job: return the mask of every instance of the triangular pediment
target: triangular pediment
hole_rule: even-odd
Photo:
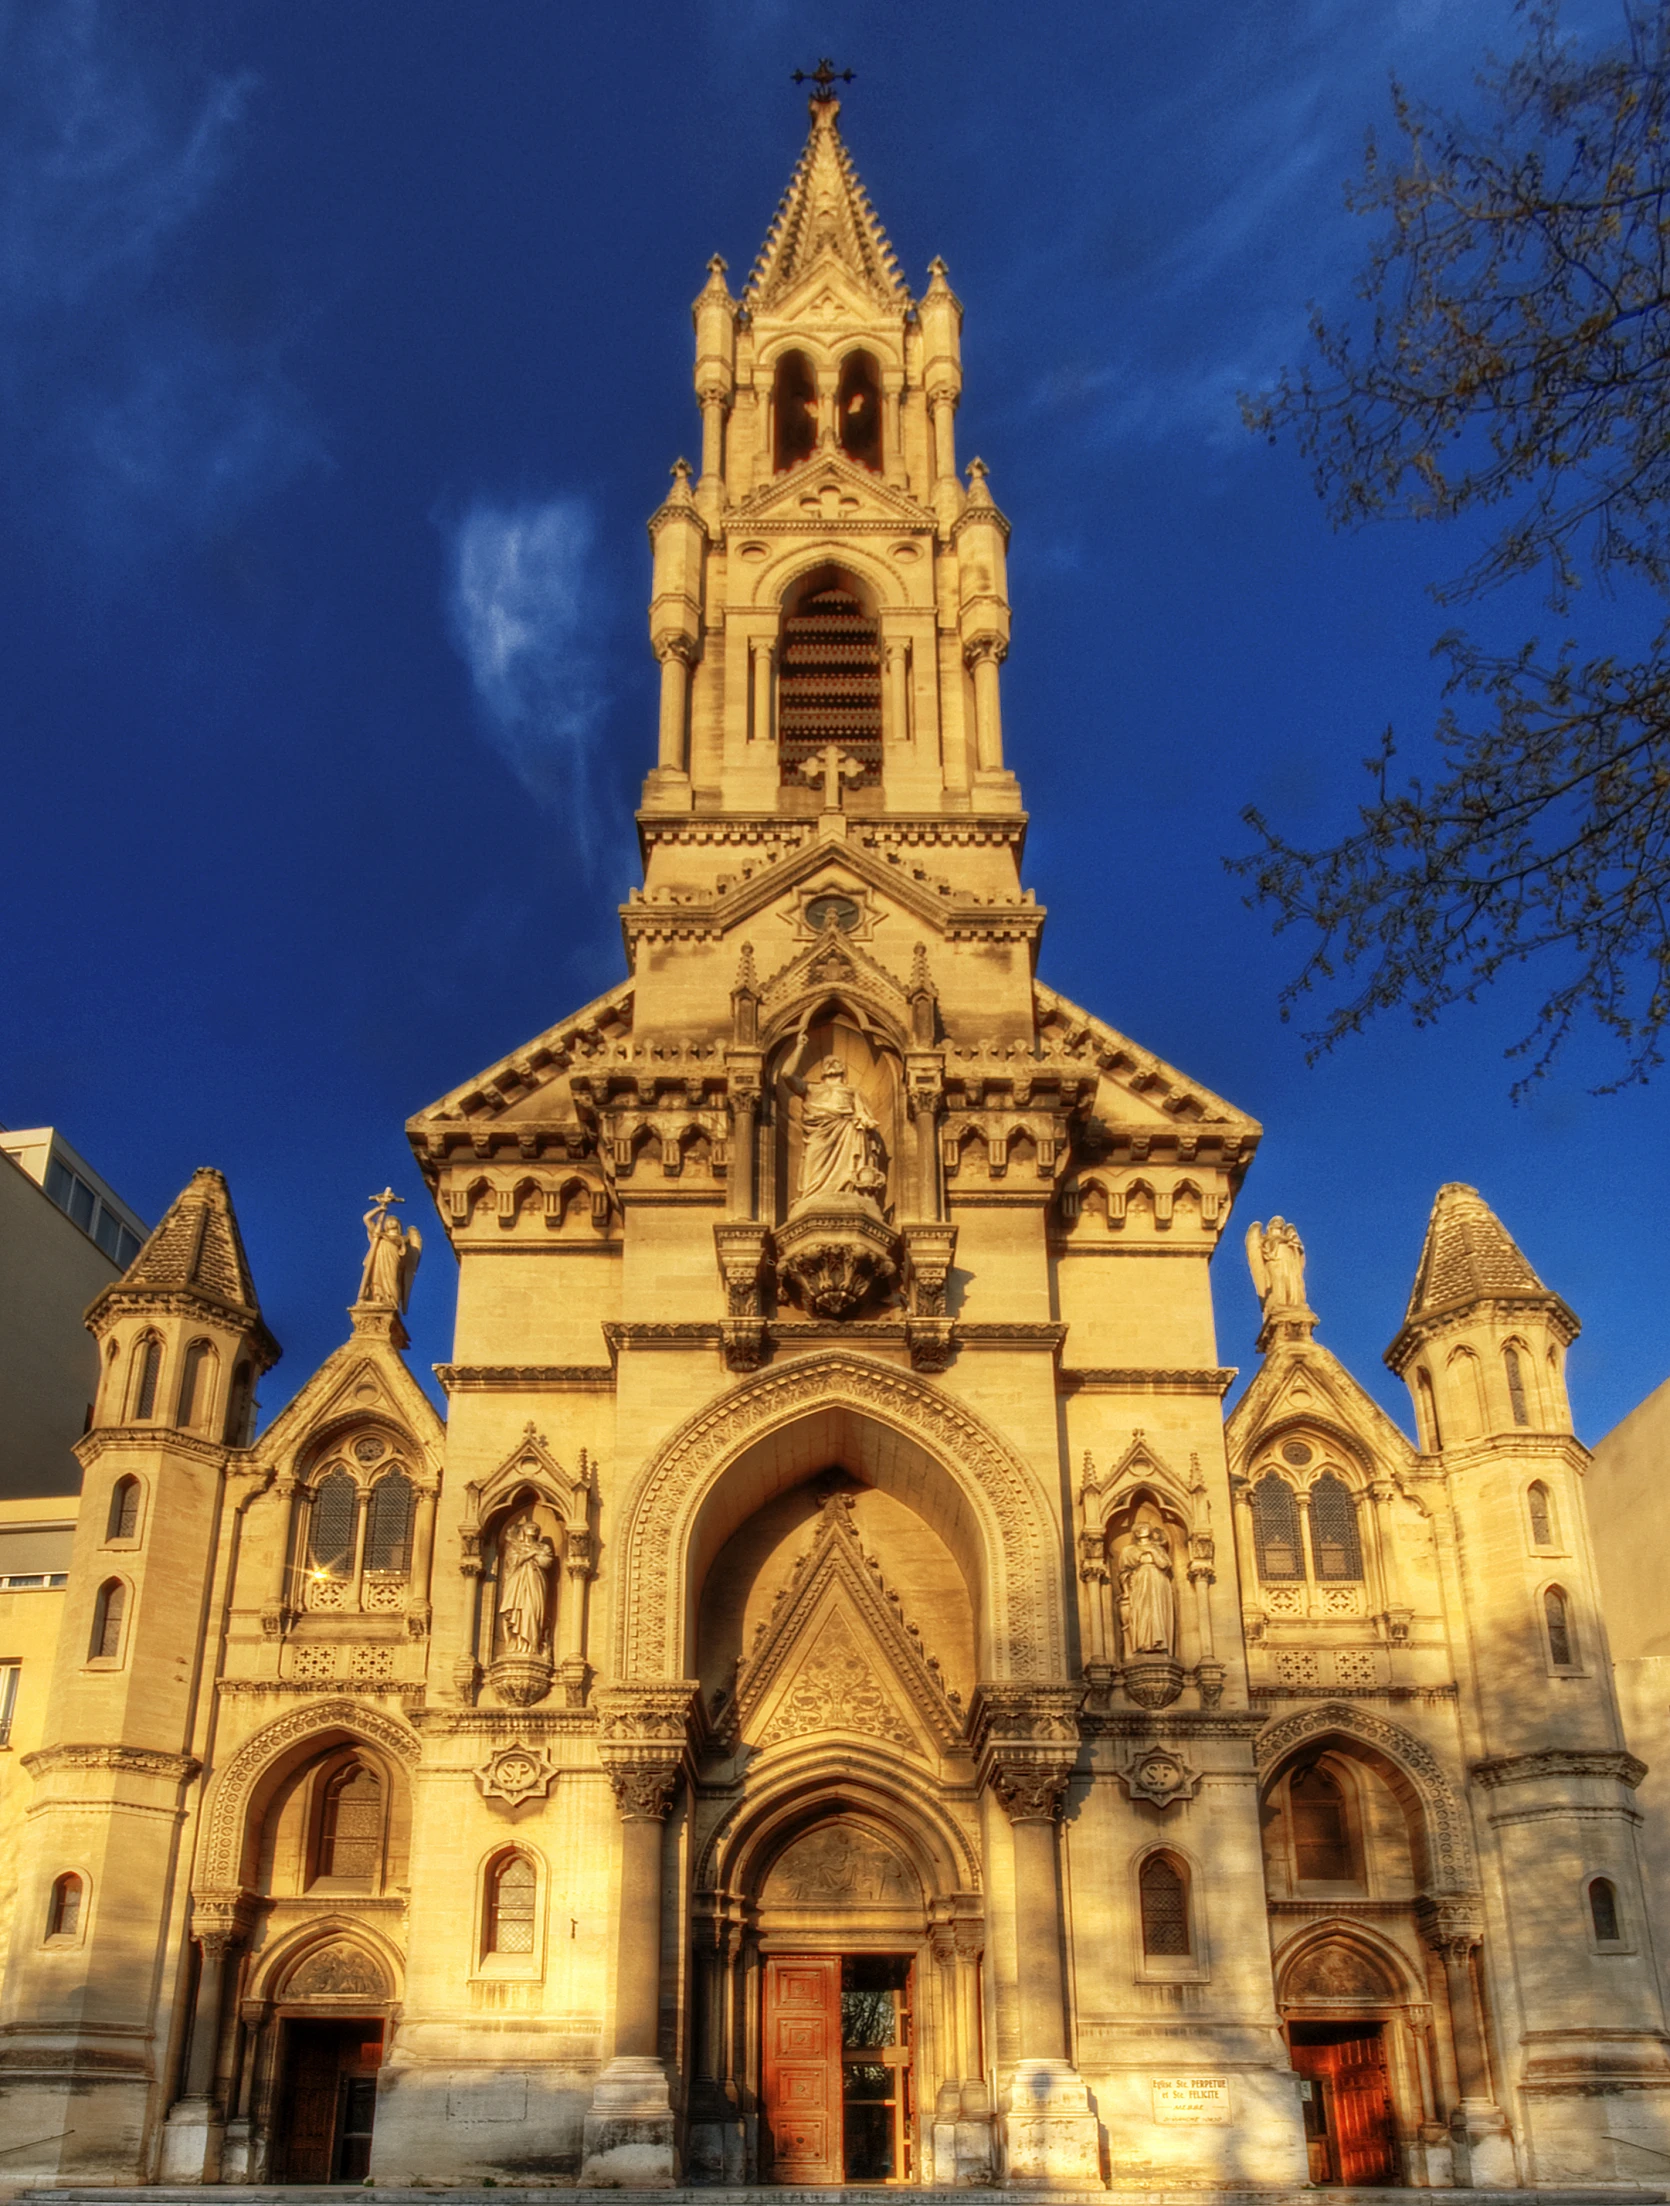
[[[325,1361],[254,1444],[253,1456],[281,1471],[291,1467],[300,1454],[333,1429],[361,1418],[399,1427],[428,1456],[431,1468],[438,1477],[446,1425],[390,1340],[356,1333]]]
[[[1333,1434],[1358,1450],[1367,1460],[1401,1472],[1414,1467],[1416,1451],[1402,1431],[1331,1352],[1312,1340],[1279,1343],[1265,1360],[1226,1423],[1226,1443],[1232,1468],[1243,1469],[1276,1431],[1305,1424]]]
[[[408,1137],[422,1155],[428,1133],[472,1119],[571,1119],[574,1115],[565,1077],[571,1067],[590,1066],[631,1048],[634,994],[632,984],[626,981],[569,1015],[412,1117],[407,1124]]]
[[[826,447],[781,475],[777,475],[742,499],[727,516],[727,528],[734,529],[787,520],[819,525],[889,521],[906,528],[931,531],[936,524],[932,510],[835,449]]]
[[[1234,1136],[1248,1157],[1262,1134],[1261,1123],[1177,1068],[1043,984],[1034,983],[1034,1000],[1039,1036],[1055,1054],[1082,1058],[1102,1076],[1097,1116],[1123,1127],[1175,1130],[1210,1126],[1216,1137]]]
[[[825,1731],[846,1731],[902,1752],[931,1757],[962,1744],[963,1713],[959,1697],[944,1684],[937,1660],[910,1625],[858,1538],[850,1497],[837,1491],[823,1505],[812,1543],[796,1562],[790,1582],[738,1668],[736,1688],[717,1727],[728,1737],[764,1751]]]

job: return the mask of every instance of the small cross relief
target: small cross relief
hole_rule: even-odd
[[[800,769],[801,776],[815,786],[821,781],[823,789],[823,810],[827,812],[839,811],[842,807],[842,782],[855,782],[866,770],[862,762],[842,753],[838,745],[828,745],[820,752],[802,762]]]

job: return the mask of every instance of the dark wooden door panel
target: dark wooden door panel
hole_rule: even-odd
[[[785,2184],[838,2183],[841,2179],[841,1966],[839,1956],[772,1957],[766,1963],[764,1998],[764,2096],[773,2181]]]

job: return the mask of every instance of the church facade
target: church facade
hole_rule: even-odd
[[[102,1372],[50,1693],[3,1805],[15,1868],[0,2027],[0,2142],[11,2181],[908,2185],[1044,2188],[1631,2183],[1670,2166],[1670,2080],[1661,1974],[1637,1853],[1639,1763],[1619,1726],[1562,1368],[1576,1324],[1473,1190],[1441,1191],[1391,1362],[1412,1392],[1412,1442],[1317,1341],[1298,1235],[1280,1219],[1245,1233],[1264,1312],[1258,1371],[1227,1421],[1208,1274],[1260,1136],[1254,1120],[1038,979],[1042,912],[1022,884],[1023,800],[1002,748],[1007,528],[980,461],[956,462],[960,307],[941,264],[910,294],[818,86],[808,143],[740,298],[715,260],[694,309],[702,449],[651,520],[660,738],[639,814],[645,876],[622,910],[628,977],[414,1117],[409,1136],[459,1265],[444,1422],[407,1368],[402,1312],[422,1240],[379,1199],[348,1340],[256,1436],[253,1386],[275,1358],[224,1181],[200,1171],[90,1315]]]

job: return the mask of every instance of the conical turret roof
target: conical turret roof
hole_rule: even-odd
[[[217,1168],[205,1167],[197,1169],[143,1245],[123,1278],[104,1290],[93,1306],[94,1311],[111,1298],[127,1299],[147,1294],[188,1295],[214,1305],[228,1316],[246,1322],[275,1360],[279,1351],[263,1322],[245,1250],[225,1178]]]
[[[811,132],[749,278],[743,302],[753,311],[768,307],[785,294],[826,254],[832,254],[883,306],[902,307],[910,302],[896,257],[857,173],[838,129],[839,102],[832,98],[813,98]]]
[[[1451,1182],[1438,1190],[1405,1318],[1406,1326],[1483,1300],[1547,1295],[1547,1289],[1499,1219],[1473,1187]]]

